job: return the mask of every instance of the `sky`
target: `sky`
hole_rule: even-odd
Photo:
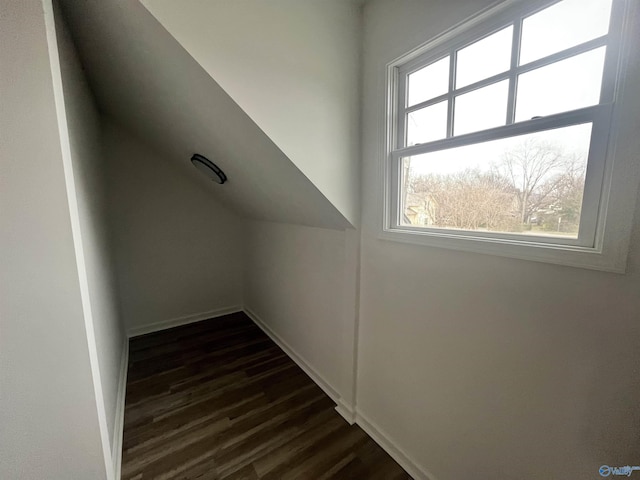
[[[493,164],[500,164],[503,152],[513,148],[527,139],[534,138],[544,143],[550,143],[558,146],[566,153],[576,153],[582,157],[586,164],[591,132],[591,124],[582,124],[515,137],[508,138],[461,147],[437,151],[411,157],[411,171],[418,174],[425,174],[429,173],[443,175],[456,173],[468,169],[478,169],[482,171],[489,170]]]
[[[599,100],[605,51],[605,46],[523,74],[518,79],[516,103],[516,121],[527,120],[535,116],[543,116],[597,104]],[[598,37],[607,33],[612,0],[565,0],[526,18],[523,23],[520,61],[522,65]],[[456,89],[508,70],[511,53],[512,25],[458,51]],[[457,97],[455,105],[454,136],[503,125],[506,121],[508,84],[505,80]],[[410,167],[416,173],[451,173],[473,167],[488,169],[492,163],[499,161],[504,150],[522,141],[522,136],[415,156]],[[408,91],[408,106],[413,105],[445,93],[448,85],[449,58],[446,57],[410,75]],[[409,114],[407,127],[408,145],[438,140],[446,136],[447,103],[443,102]],[[568,151],[587,153],[591,126],[587,124],[529,135],[556,143]]]

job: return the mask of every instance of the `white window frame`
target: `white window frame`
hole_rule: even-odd
[[[539,0],[529,1],[507,0],[480,13],[387,65],[387,101],[385,106],[386,130],[384,141],[383,178],[383,209],[381,238],[390,240],[602,270],[625,273],[630,227],[616,228],[607,225],[609,210],[613,165],[617,103],[625,68],[621,51],[629,48],[621,41],[626,37],[628,0],[613,0],[611,24],[622,26],[601,37],[521,66],[517,65],[522,19],[561,0]],[[579,239],[537,236],[400,225],[401,210],[400,201],[401,159],[405,157],[582,123],[592,123],[592,132],[580,225]],[[525,121],[514,123],[516,75],[598,47],[607,44],[600,101],[597,105]],[[450,54],[450,69],[454,68],[456,51],[501,29],[513,24],[514,40],[510,70],[455,90],[451,73],[448,93],[409,107],[405,107],[405,88],[407,75]],[[506,125],[464,135],[452,136],[453,96],[509,78],[509,99]],[[404,117],[407,113],[448,99],[447,138],[404,148]],[[620,198],[615,202],[628,205],[636,195],[628,187],[626,192],[617,192]]]

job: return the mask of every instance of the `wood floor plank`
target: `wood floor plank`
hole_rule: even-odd
[[[335,411],[333,402],[306,374],[242,312],[134,338],[130,342],[130,357],[126,398],[123,449],[122,480],[259,480],[276,479],[315,480],[344,479],[383,480],[410,479],[406,472],[357,426],[349,426]]]

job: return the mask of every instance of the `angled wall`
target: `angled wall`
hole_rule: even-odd
[[[211,195],[240,215],[250,218],[328,228],[341,229],[348,227],[350,222],[303,173],[209,74],[191,57],[142,4],[136,1],[102,0],[73,1],[60,0],[100,109],[165,155],[196,182],[205,183],[201,176],[186,160],[196,151],[214,160],[227,174],[229,180],[223,189],[210,189]],[[338,183],[343,175],[337,172]]]
[[[178,2],[167,0],[142,0],[143,4],[218,83],[353,225],[359,222],[359,133],[360,2],[340,0],[316,1],[283,0],[258,1],[254,0],[190,0]]]
[[[56,30],[64,99],[65,113],[79,218],[83,254],[87,277],[89,302],[97,352],[103,401],[111,456],[114,461],[119,447],[122,418],[117,418],[118,407],[118,402],[124,399],[117,394],[123,387],[123,364],[127,340],[121,319],[116,289],[113,253],[111,247],[111,230],[108,224],[106,162],[102,151],[101,120],[66,25],[56,5],[55,9]]]
[[[0,478],[34,480],[46,478],[101,480],[111,478],[110,462],[98,395],[100,389],[95,342],[89,333],[91,327],[80,237],[80,225],[65,123],[52,7],[49,1],[11,0],[0,3],[0,95],[0,156],[2,160],[0,179],[0,294],[0,453]]]

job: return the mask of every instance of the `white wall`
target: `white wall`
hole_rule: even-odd
[[[383,115],[385,64],[474,13],[491,1],[402,1],[374,0],[366,4],[364,22],[363,195],[362,275],[359,359],[358,411],[392,439],[424,472],[429,471],[439,480],[485,479],[597,478],[599,465],[637,465],[640,385],[640,349],[640,204],[637,208],[627,276],[447,250],[382,241],[376,237],[380,205],[379,151],[384,130]],[[637,48],[630,60],[626,94],[621,100],[621,123],[617,155],[639,159],[640,99],[636,86],[640,80]],[[639,37],[638,24],[630,39]]]
[[[215,0],[189,0],[178,2],[170,0],[143,0],[142,2],[163,25],[336,207],[354,225],[359,221],[359,110],[360,18],[358,2],[339,0],[308,1],[292,0]]]
[[[118,286],[124,320],[129,331],[139,333],[155,324],[203,313],[239,309],[241,305],[242,257],[242,241],[239,218],[214,200],[206,188],[226,188],[230,185],[209,184],[204,188],[184,175],[183,170],[109,120],[104,123],[104,138],[105,157],[109,172],[109,204],[113,227]],[[191,163],[186,156],[183,161]]]
[[[50,2],[45,2],[47,21],[43,12],[43,2],[36,0],[8,0],[0,3],[0,134],[0,291],[0,478],[33,480],[48,479],[107,479],[105,451],[102,444],[85,318],[78,265],[78,219],[73,207],[75,200],[69,158],[63,156],[62,133],[65,128],[57,117],[54,83],[57,63],[55,55],[55,32]]]
[[[113,456],[114,434],[123,434],[116,426],[116,415],[118,398],[118,394],[126,336],[119,315],[114,273],[114,265],[109,241],[110,233],[107,223],[106,170],[102,153],[100,117],[88,86],[67,28],[58,10],[56,10],[56,28],[64,94],[64,100],[80,225],[93,323],[109,441]]]
[[[248,222],[246,230],[246,246],[244,298],[245,309],[293,350],[294,354],[313,372],[315,378],[336,401],[348,410],[352,409],[353,395],[353,377],[356,270],[357,238],[354,231],[340,231],[266,222]]]
[[[362,238],[357,407],[362,419],[378,428],[423,471],[440,480],[488,478],[596,478],[598,466],[637,464],[640,381],[638,376],[640,328],[640,207],[638,203],[627,276],[383,241],[377,238],[380,138],[384,131],[383,115],[385,64],[491,2],[471,1],[372,0],[365,5],[364,33]],[[63,158],[41,4],[35,0],[0,3],[1,110],[0,241],[0,426],[0,478],[106,478],[92,370],[91,343],[87,339],[86,304],[94,289],[105,292],[109,284],[91,286],[92,271],[105,259],[99,243],[77,242],[82,235],[100,235],[102,225],[92,221],[99,205],[88,193],[97,172],[90,150],[93,127],[78,124],[88,110],[77,80],[67,82],[71,153]],[[209,193],[159,153],[109,121],[105,124],[103,157],[108,166],[109,203],[122,312],[129,329],[143,329],[174,318],[236,307],[242,303],[241,264],[245,264],[244,304],[303,359],[338,399],[353,400],[355,317],[358,253],[351,231],[327,230],[272,223],[245,223],[211,200]],[[617,155],[638,157],[640,97],[629,87],[622,103],[620,136]],[[306,36],[279,14],[263,27],[273,29],[273,39],[301,40]],[[632,87],[640,82],[640,66],[635,52],[626,82]],[[107,303],[90,303],[90,314],[105,318],[114,313]],[[275,56],[259,74],[279,76]],[[82,244],[91,251],[78,256]],[[79,278],[80,262],[86,278]]]

